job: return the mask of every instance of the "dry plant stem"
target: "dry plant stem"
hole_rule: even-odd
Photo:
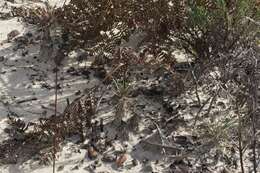
[[[203,104],[200,108],[195,117],[195,122],[194,120],[193,126],[195,126],[198,120],[199,115],[202,110],[209,101],[211,99],[208,110],[207,111],[203,116],[208,115],[209,114],[213,104],[216,98],[216,97],[218,94],[220,90],[220,87],[215,94],[211,97],[208,98]]]
[[[56,118],[57,115],[57,101],[58,87],[57,88],[58,84],[58,68],[56,64],[55,79],[55,111],[54,113]],[[56,132],[55,130],[53,137],[53,173],[55,173],[55,160],[56,156],[55,158],[56,152]]]
[[[196,86],[195,87],[196,96],[199,103],[200,106],[201,104],[198,88],[198,83],[199,82],[195,81]]]
[[[256,113],[253,113],[252,118],[252,126],[253,130],[252,128],[253,132],[253,164],[254,172],[257,173],[257,169],[256,154],[256,134],[255,136],[256,132],[255,122],[256,120],[255,119],[255,115],[254,114]]]
[[[195,75],[194,69],[192,67],[190,62],[189,61],[189,65],[191,69],[191,73],[194,81],[195,83],[195,91],[197,99],[199,106],[201,106],[201,100],[199,96],[198,89],[198,80],[196,76]]]
[[[192,74],[195,84],[195,91],[197,99],[199,106],[201,106],[201,101],[198,91],[198,81],[195,75],[193,70],[192,69]]]
[[[106,91],[107,91],[109,87],[108,85],[104,91],[103,91],[98,99],[98,100],[97,104],[95,108],[95,109],[96,114],[98,110],[102,100],[104,96]]]
[[[178,148],[173,146],[166,145],[154,143],[150,142],[146,140],[144,140],[141,142],[147,143],[147,144],[156,146],[161,147],[164,149],[166,148],[168,149],[177,150],[175,151],[180,151],[182,150]]]
[[[256,126],[255,122],[256,124],[255,120],[256,122],[256,117],[255,112],[253,112],[252,119],[253,136],[253,160],[254,168],[254,172],[257,173],[257,168],[256,153]]]
[[[238,122],[239,120],[238,125],[238,138],[239,142],[238,140],[239,144],[238,148],[239,152],[239,156],[240,162],[241,172],[244,173],[244,166],[243,159],[243,155],[244,151],[243,153],[242,138],[242,123],[241,116],[239,112],[238,106],[236,105],[237,112],[238,118]]]
[[[159,135],[160,137],[160,141],[161,139],[162,146],[166,146],[163,138],[164,135],[163,134],[161,131],[161,130],[158,124],[154,121],[152,117],[148,116],[147,116],[152,122],[156,127]],[[166,155],[165,147],[163,147],[162,150],[164,155]]]
[[[217,96],[220,90],[220,89],[219,87],[217,91],[212,98],[208,109],[204,116],[209,115],[213,104],[216,99]]]
[[[256,123],[257,119],[256,118],[256,114],[258,106],[258,85],[258,81],[255,75],[257,67],[257,61],[255,61],[255,64],[249,67],[248,68],[248,75],[249,79],[248,86],[249,93],[248,104],[248,114],[249,114],[251,119],[252,133],[252,145],[253,159],[252,157],[253,163],[253,169],[255,173],[257,172],[256,152]]]
[[[199,115],[207,103],[210,101],[211,97],[210,97],[202,104],[204,105],[201,105],[200,109],[198,111],[194,119],[193,127],[196,125]]]
[[[260,22],[258,22],[253,19],[249,17],[246,17],[246,19],[250,21],[251,22],[252,22],[257,25],[260,26]]]
[[[257,59],[256,62],[250,71],[249,78],[249,90],[250,96],[249,100],[251,100],[251,105],[249,101],[249,113],[251,117],[252,127],[252,140],[253,150],[252,148],[253,156],[253,169],[255,173],[257,173],[257,169],[256,152],[256,123],[257,119],[256,118],[256,114],[258,106],[258,81],[255,75],[257,67]]]

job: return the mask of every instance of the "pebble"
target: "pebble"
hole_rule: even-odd
[[[135,166],[139,165],[138,164],[138,163],[137,159],[133,159],[132,161],[132,165]]]
[[[104,79],[105,78],[107,73],[105,69],[103,68],[99,68],[95,70],[94,76],[100,79]]]
[[[17,30],[15,30],[11,31],[10,33],[8,33],[7,37],[8,41],[10,41],[14,38],[20,34],[21,33]]]
[[[91,146],[88,148],[88,155],[89,159],[93,159],[97,158],[98,154],[96,150]]]
[[[75,166],[70,170],[78,170],[79,168],[79,166],[77,165]]]
[[[74,94],[77,96],[81,94],[81,91],[79,90]]]
[[[122,154],[116,159],[116,163],[117,167],[122,167],[124,163],[127,159],[127,155],[126,154]]]
[[[2,62],[6,59],[5,58],[4,56],[0,56],[0,62]]]
[[[58,172],[63,170],[64,169],[64,165],[62,165],[58,167],[57,170]]]
[[[105,154],[102,158],[101,160],[104,162],[108,162],[109,163],[117,161],[116,160],[116,156],[111,154]]]

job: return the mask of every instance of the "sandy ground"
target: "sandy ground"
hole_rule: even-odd
[[[0,142],[4,141],[9,138],[5,130],[8,127],[6,115],[9,113],[15,113],[26,122],[35,121],[39,118],[49,116],[54,114],[54,100],[55,74],[52,72],[55,66],[53,61],[49,58],[39,58],[40,46],[37,29],[32,26],[26,26],[15,18],[5,20],[0,20],[0,120]],[[98,155],[97,159],[91,161],[87,155],[87,150],[76,143],[77,139],[71,138],[62,143],[62,150],[57,153],[57,157],[56,168],[57,172],[66,173],[74,172],[77,173],[86,172],[109,173],[114,173],[122,172],[126,173],[151,172],[159,172],[157,173],[169,172],[169,165],[173,162],[162,158],[165,155],[174,155],[169,151],[162,153],[158,148],[149,146],[144,147],[140,142],[151,137],[155,143],[160,143],[156,128],[148,129],[153,123],[143,119],[140,128],[143,132],[138,134],[131,133],[126,143],[119,140],[115,140],[111,149],[106,152],[111,153],[126,150],[127,159],[122,168],[118,168],[114,162],[108,163],[101,161],[103,155]],[[58,111],[59,113],[63,112],[68,98],[71,102],[81,94],[84,90],[100,83],[98,79],[94,77],[92,72],[87,76],[80,74],[73,75],[67,71],[72,67],[78,69],[90,64],[93,59],[90,57],[86,62],[79,64],[75,60],[76,53],[72,52],[60,68],[59,74]],[[185,101],[185,104],[191,106],[177,111],[182,117],[173,121],[173,127],[167,127],[169,132],[168,136],[190,136],[195,129],[176,128],[175,125],[184,121],[192,122],[192,119],[198,111],[198,107],[196,107],[195,94],[186,92],[183,96],[181,101]],[[52,172],[52,164],[46,165],[40,164],[35,156],[29,159],[15,164],[10,164],[0,165],[0,173],[48,173]],[[138,113],[142,116],[146,113],[157,112],[164,115],[163,107],[155,99],[151,99],[141,95],[135,98],[131,98],[131,102],[135,102],[140,109]],[[16,29],[19,33],[16,38],[22,37],[29,33],[33,34],[33,41],[25,47],[17,49],[17,43],[13,40],[7,43],[8,34]],[[98,117],[111,118],[114,114],[115,105],[107,103],[100,111]],[[181,62],[187,61],[187,57],[180,51],[173,52],[180,63]],[[33,3],[29,1],[16,1],[15,5],[8,2],[9,6],[29,5]],[[151,85],[156,79],[150,79],[146,81],[139,80],[136,85]],[[223,104],[215,108],[214,111],[223,111],[223,105],[228,105],[228,101],[224,99],[220,100]],[[108,127],[106,127],[112,139],[119,130]],[[218,162],[214,167],[214,172],[223,167],[223,162]],[[60,6],[63,1],[51,0],[50,4]],[[108,100],[111,99],[112,93],[110,89],[104,97]],[[180,173],[189,173],[185,168],[180,168],[175,172]],[[202,102],[206,100],[209,96],[201,95]],[[132,164],[134,159],[137,160],[137,165]],[[176,99],[176,104],[183,104]],[[128,112],[126,118],[132,117]],[[9,8],[1,10],[8,12]],[[198,164],[192,166],[197,167],[202,166]],[[134,36],[130,41],[135,42]],[[0,6],[5,2],[0,1]],[[198,153],[195,158],[200,157]],[[133,45],[134,43],[125,43]],[[96,167],[95,171],[92,166]],[[200,87],[200,91],[204,90]],[[171,117],[167,117],[169,121]],[[87,139],[84,143],[88,143]]]
[[[54,83],[55,75],[52,71],[54,67],[54,63],[48,59],[41,59],[38,57],[40,47],[37,41],[23,49],[14,50],[17,46],[14,41],[6,42],[7,36],[11,31],[16,30],[20,32],[16,37],[22,36],[29,32],[37,35],[34,27],[28,26],[25,27],[23,23],[19,22],[17,18],[14,18],[6,20],[0,20],[0,43],[2,42],[0,49],[0,56],[3,60],[0,64],[0,95],[1,99],[0,108],[0,133],[1,141],[7,140],[8,136],[3,130],[8,126],[6,120],[6,115],[11,112],[16,113],[19,117],[27,122],[36,120],[41,117],[49,116],[53,114],[54,92]],[[69,141],[64,143],[63,150],[57,154],[58,156],[56,169],[60,170],[59,172],[69,173],[70,172],[93,172],[89,169],[89,165],[93,165],[95,161],[89,160],[86,154],[86,149],[79,149],[79,146]],[[83,89],[90,87],[98,82],[90,75],[90,80],[83,76],[72,76],[66,72],[68,67],[78,65],[69,59],[60,70],[59,77],[64,79],[60,83],[60,88],[58,98],[58,112],[62,112],[66,105],[66,98],[72,100],[77,97],[74,92],[85,90]],[[140,160],[150,156],[152,161],[148,163],[148,167],[154,167],[155,171],[159,171],[165,167],[164,163],[159,163],[155,166],[155,160],[160,159],[160,155],[156,156],[148,152],[147,153],[140,148],[137,152],[132,152],[132,147],[138,143],[138,138],[134,135],[128,143],[128,148],[127,159],[124,168],[116,168],[115,163],[109,164],[98,164],[97,168],[95,172],[141,172],[144,168],[143,164],[133,167],[132,164],[132,156],[137,154]],[[0,173],[47,173],[52,172],[52,165],[44,166],[39,164],[33,158],[24,163],[19,163],[12,165],[0,165]],[[120,142],[114,146],[119,150],[123,147]],[[104,116],[109,116],[112,112],[107,110]],[[32,101],[22,101],[32,99]],[[27,50],[29,52],[24,55]],[[55,1],[50,3],[56,3]]]

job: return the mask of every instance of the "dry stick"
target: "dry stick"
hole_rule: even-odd
[[[57,114],[57,101],[58,87],[57,88],[58,84],[58,68],[56,64],[55,75],[55,111],[54,113],[56,118]],[[54,131],[53,140],[53,173],[55,173],[55,160],[56,156],[55,158],[56,152],[56,131]],[[56,124],[53,125],[56,126]]]
[[[199,104],[201,107],[201,102],[200,97],[198,91],[198,81],[195,75],[193,69],[192,72],[193,79],[195,83],[195,93]]]
[[[256,121],[255,114],[255,112],[252,112],[252,116],[251,114],[252,118],[252,123],[253,137],[253,168],[255,173],[257,173],[257,169],[256,154],[256,134],[255,136],[256,132],[255,121]]]
[[[165,145],[156,143],[150,142],[146,140],[141,141],[150,145],[159,146],[157,147],[162,147],[163,149],[166,148],[174,150],[180,151],[182,150],[178,148],[173,146]]]
[[[208,115],[209,114],[212,107],[214,101],[220,90],[220,87],[215,94],[211,97],[208,98],[203,104],[200,108],[195,117],[195,122],[194,120],[193,126],[195,126],[197,122],[199,115],[202,110],[209,101],[211,99],[209,107],[207,111],[203,116]]]
[[[210,96],[203,104],[203,106],[202,104],[196,115],[194,119],[195,119],[194,124],[193,122],[193,127],[196,125],[199,115],[202,110],[209,101],[211,98]]]
[[[160,129],[159,125],[153,120],[153,118],[147,115],[147,116],[152,122],[156,127],[161,140],[162,146],[166,146],[164,141],[163,136],[164,136]],[[162,150],[164,155],[166,155],[165,147],[163,147]]]
[[[33,98],[22,99],[24,100],[19,100],[18,99],[17,104],[19,104],[23,103],[37,100],[37,98],[35,97],[31,97]]]
[[[209,115],[210,112],[213,105],[214,100],[215,102],[216,97],[218,94],[220,90],[220,89],[219,87],[216,93],[215,93],[210,103],[209,107],[207,111],[204,115],[204,116]]]
[[[238,109],[238,106],[236,106],[238,114],[238,118],[239,122],[238,127],[238,133],[239,145],[238,147],[240,159],[240,164],[242,173],[244,173],[244,169],[243,158],[243,153],[242,138],[242,127],[241,116]]]
[[[255,125],[256,119],[256,109],[255,104],[257,104],[257,94],[254,88],[256,87],[253,87],[254,92],[253,101],[254,102],[253,105],[254,105],[253,110],[251,113],[252,122],[253,138],[253,162],[254,172],[257,173],[256,155],[256,123]]]
[[[246,19],[255,24],[259,26],[260,26],[260,22],[258,22],[253,19],[249,17],[245,17]]]
[[[253,154],[253,165],[254,173],[257,173],[257,169],[256,152],[256,113],[258,106],[258,97],[257,93],[258,85],[256,84],[258,81],[255,76],[256,75],[255,72],[257,68],[257,59],[255,58],[256,61],[254,65],[250,70],[249,79],[249,90],[250,96],[252,100],[251,105],[249,105],[249,112],[251,116],[252,126],[253,140],[252,138],[253,148],[252,150]]]

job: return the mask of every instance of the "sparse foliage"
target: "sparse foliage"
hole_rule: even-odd
[[[194,92],[197,100],[197,104],[184,106],[198,108],[196,115],[191,118],[194,134],[211,144],[210,147],[215,147],[223,154],[223,158],[229,161],[238,150],[241,171],[245,173],[244,156],[249,144],[253,154],[253,171],[257,172],[257,145],[258,99],[259,65],[258,64],[259,58],[257,34],[259,34],[259,27],[258,22],[260,18],[259,2],[252,0],[181,0],[177,1],[165,0],[150,0],[146,1],[128,0],[115,1],[77,0],[72,0],[67,4],[58,8],[47,5],[43,8],[30,9],[22,8],[13,9],[13,15],[22,17],[25,22],[38,25],[43,33],[42,50],[50,49],[52,55],[55,48],[53,34],[58,26],[60,33],[56,52],[62,52],[62,59],[54,59],[56,65],[61,65],[61,62],[70,51],[81,48],[94,58],[91,67],[100,79],[100,84],[87,91],[81,96],[68,104],[62,115],[56,115],[57,101],[57,87],[56,91],[55,116],[42,119],[33,124],[33,133],[38,135],[36,139],[49,141],[53,138],[53,160],[55,164],[55,155],[59,147],[59,143],[69,136],[74,135],[79,135],[82,143],[88,136],[87,130],[94,129],[97,127],[98,121],[93,122],[97,115],[97,109],[102,103],[103,94],[99,99],[96,94],[106,92],[108,87],[100,87],[106,85],[112,87],[117,101],[114,107],[114,117],[116,124],[121,125],[126,114],[127,100],[131,95],[133,84],[137,78],[134,73],[137,67],[147,70],[152,78],[156,78],[156,84],[164,87],[159,93],[161,101],[164,96],[178,98],[187,91]],[[184,109],[177,106],[165,115],[157,114],[150,118],[153,123],[150,131],[156,129],[161,139],[159,146],[163,148],[164,156],[167,157],[166,147],[172,147],[165,144],[172,135],[171,127],[172,119],[178,117],[179,111]],[[176,49],[184,50],[189,59],[185,64],[184,70],[179,68],[181,64],[173,54]],[[29,124],[10,118],[11,122],[17,126],[17,130],[26,134]],[[130,123],[134,131],[138,132],[138,122],[142,117],[136,114],[125,123]],[[144,34],[143,38],[138,41],[135,46],[128,44],[135,33]],[[220,99],[227,99],[228,107],[221,105]],[[227,151],[232,153],[228,156],[223,152]],[[208,95],[206,101],[201,95]],[[208,154],[206,149],[201,155]],[[77,60],[86,61],[86,57]],[[104,125],[102,120],[102,133],[104,130]],[[91,152],[97,150],[91,146]],[[167,92],[161,91],[167,88]]]

